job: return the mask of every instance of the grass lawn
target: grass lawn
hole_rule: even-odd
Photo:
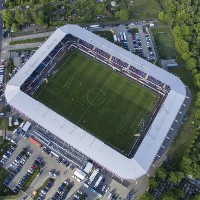
[[[0,130],[7,129],[8,127],[8,118],[1,118],[0,121]]]
[[[57,72],[48,79],[48,83],[45,83],[35,92],[34,97],[63,116],[102,140],[109,145],[125,154],[129,153],[140,133],[142,124],[148,121],[157,104],[159,99],[158,95],[146,88],[110,69],[101,63],[87,56],[76,50],[72,50],[68,54],[61,62],[57,68]]]
[[[9,174],[4,168],[0,168],[0,198],[1,200],[1,196],[13,195],[15,193],[7,187],[8,186],[3,185],[4,180],[9,176]]]
[[[155,0],[136,0],[132,1],[124,1],[127,2],[127,6],[131,11],[130,18],[137,19],[142,19],[142,20],[146,19],[157,18],[158,16],[158,14],[161,10],[160,6],[159,1]]]
[[[111,42],[114,42],[113,35],[111,31],[95,31],[94,33],[99,36],[104,38]]]
[[[40,38],[36,38],[21,40],[12,41],[8,44],[10,45],[14,45],[21,44],[29,43],[44,42],[47,38],[48,37],[44,37]]]
[[[194,120],[194,114],[195,110],[194,103],[194,97],[193,97],[191,105],[188,112],[188,118],[179,129],[179,133],[171,147],[168,153],[168,155],[172,161],[178,164],[182,159],[183,156],[187,150],[191,142],[195,135],[196,130],[192,123]],[[193,82],[192,77],[188,71],[183,67],[176,67],[178,68],[173,68],[169,69],[169,72],[174,73],[174,74],[179,76],[182,81],[188,86],[190,90],[193,95],[194,96],[197,91],[197,89],[194,85]]]
[[[0,137],[0,147],[1,151],[0,152],[0,160],[2,156],[11,146],[14,146],[12,143],[7,140],[4,140],[3,137]]]
[[[153,27],[155,28],[151,28],[151,30],[153,34],[155,43],[160,56],[160,59],[176,59],[176,52],[174,47],[173,44],[171,33],[169,28],[161,28]]]

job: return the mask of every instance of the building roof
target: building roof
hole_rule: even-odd
[[[27,132],[31,125],[31,124],[28,120],[23,127],[22,130],[25,130],[23,131]]]
[[[83,171],[87,174],[90,173],[91,169],[92,171],[93,164],[89,162],[88,162]]]
[[[74,175],[80,179],[80,180],[84,180],[84,178],[85,178],[87,174],[84,172],[78,169],[76,169],[76,172],[75,170]]]
[[[100,164],[117,175],[124,179],[136,179],[148,172],[149,169],[164,140],[167,135],[170,128],[175,119],[182,104],[186,96],[186,91],[184,85],[179,78],[173,75],[137,56],[98,36],[87,30],[76,25],[65,25],[65,26],[58,28],[52,35],[38,50],[8,83],[6,87],[5,94],[6,99],[9,104],[20,112],[24,114],[31,119],[75,148]],[[133,158],[130,159],[116,151],[95,137],[58,114],[40,102],[32,98],[20,90],[20,87],[24,82],[44,59],[62,39],[67,33],[69,33],[113,55],[139,69],[145,72],[166,84],[170,86],[171,89],[156,117]]]

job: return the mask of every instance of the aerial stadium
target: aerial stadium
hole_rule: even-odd
[[[57,29],[51,36],[36,52],[25,64],[20,70],[7,84],[5,92],[6,101],[13,109],[22,114],[35,123],[39,125],[87,157],[122,179],[136,179],[147,173],[178,114],[183,103],[186,98],[186,93],[185,86],[179,78],[114,44],[77,25],[66,25]]]

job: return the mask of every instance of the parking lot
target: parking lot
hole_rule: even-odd
[[[9,75],[11,79],[16,73],[17,73],[26,62],[35,52],[37,50],[24,50],[20,51],[15,51],[11,52],[11,57],[12,57],[14,61],[14,65],[16,66],[11,72]]]
[[[156,61],[156,57],[152,39],[150,34],[149,31],[149,27],[145,25],[141,24],[129,24],[129,25],[109,26],[104,26],[97,29],[92,30],[95,34],[95,31],[111,31],[117,38],[115,41],[116,44],[124,48],[129,51],[130,51],[139,56],[149,61],[154,62]],[[126,39],[122,39],[121,37],[121,33],[125,33],[126,37]]]
[[[33,174],[36,167],[35,161],[39,158],[41,161],[41,167],[39,171],[35,177],[26,191],[26,194],[23,196],[28,196],[27,200],[33,198],[33,193],[39,189],[43,185],[45,181],[51,178],[55,180],[52,185],[48,190],[44,188],[43,194],[40,190],[40,195],[37,200],[44,199],[79,199],[77,198],[83,199],[111,199],[126,199],[127,194],[129,193],[129,189],[123,186],[118,182],[114,180],[112,174],[101,168],[99,168],[99,172],[95,179],[93,184],[88,188],[84,186],[85,179],[83,182],[79,182],[72,177],[76,168],[67,167],[64,163],[60,162],[58,158],[49,154],[44,152],[43,149],[30,142],[26,137],[26,139],[21,135],[17,135],[10,132],[6,135],[11,140],[15,141],[17,146],[12,153],[9,158],[5,161],[3,166],[7,169],[13,174],[11,179],[7,185],[18,193],[20,189],[20,187],[23,188],[29,178]],[[95,182],[102,176],[102,179],[96,188],[94,187]],[[96,191],[103,196],[100,198],[91,188],[95,188],[95,191]],[[70,183],[70,190],[68,187],[64,187],[64,182]],[[78,194],[76,190],[80,190]]]

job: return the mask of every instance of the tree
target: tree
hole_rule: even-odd
[[[150,177],[148,181],[149,183],[149,188],[152,189],[156,189],[158,187],[158,183],[156,179],[154,177]]]
[[[198,73],[194,75],[194,82],[197,87],[200,87],[200,73]]]
[[[191,71],[191,72],[194,77],[195,73],[196,75],[197,73],[198,72],[196,68]]]
[[[181,181],[184,177],[184,173],[180,171],[175,171],[177,172],[170,172],[169,177],[169,181],[173,183],[180,183]]]
[[[158,177],[160,179],[165,180],[167,176],[167,172],[163,167],[159,167],[156,171],[156,177]]]
[[[158,15],[159,20],[162,20],[160,21],[165,22],[166,20],[166,16],[164,12],[162,10]]]
[[[196,119],[200,119],[200,109],[199,108],[195,110],[195,117]]]
[[[15,18],[18,24],[23,25],[25,22],[24,17],[20,10],[18,9],[16,9],[15,14]]]
[[[99,15],[104,15],[106,10],[105,8],[105,4],[103,3],[98,3],[96,6],[96,14]]]
[[[200,194],[196,194],[194,198],[194,200],[200,200]]]
[[[12,24],[12,28],[14,32],[18,32],[19,30],[19,24],[15,22],[15,23]]]
[[[196,59],[192,58],[189,58],[187,61],[187,68],[190,70],[192,70],[196,68],[196,63],[197,63]]]
[[[192,165],[192,161],[190,157],[191,156],[185,155],[182,160],[181,163],[181,168],[186,175],[192,175],[193,173]]]
[[[9,31],[13,22],[14,22],[14,12],[12,10],[6,9],[4,11],[3,9],[2,16],[3,20],[5,21],[6,30]]]
[[[183,189],[181,188],[176,188],[176,189],[168,191],[164,191],[166,192],[162,195],[162,200],[173,200],[177,199],[175,200],[183,199],[185,195]]]
[[[127,10],[121,10],[117,12],[116,12],[115,16],[119,18],[121,19],[119,20],[126,21],[129,19],[129,14]]]
[[[156,200],[156,198],[154,196],[147,192],[145,192],[140,198],[140,200]]]
[[[30,24],[32,21],[32,15],[30,10],[28,9],[26,10],[25,10],[24,14],[24,18],[26,22],[26,23]]]
[[[196,106],[200,107],[200,92],[198,92],[196,98],[196,103],[195,101]]]

